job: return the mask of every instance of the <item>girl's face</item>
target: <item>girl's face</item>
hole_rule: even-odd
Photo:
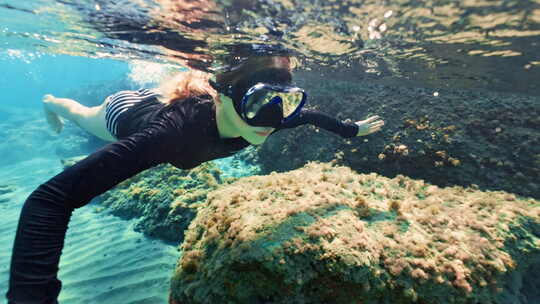
[[[233,102],[230,98],[220,94],[220,105],[223,117],[222,129],[227,129],[230,133],[243,138],[251,144],[256,145],[262,144],[266,139],[275,129],[275,128],[270,127],[252,126],[246,123],[238,114],[234,108]]]
[[[247,126],[241,130],[241,136],[247,141],[251,144],[255,145],[259,145],[263,143],[267,138],[275,129],[270,127],[256,127],[250,126],[244,122],[244,124]]]

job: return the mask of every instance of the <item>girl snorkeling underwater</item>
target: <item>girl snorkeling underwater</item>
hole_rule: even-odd
[[[110,189],[122,181],[158,164],[169,163],[180,169],[191,169],[206,161],[229,156],[252,144],[260,145],[272,134],[280,130],[306,124],[312,124],[347,138],[367,135],[380,130],[384,123],[377,115],[358,122],[343,122],[322,113],[304,108],[308,96],[303,89],[292,86],[291,60],[285,56],[262,56],[249,58],[231,70],[216,75],[214,80],[211,75],[201,72],[186,72],[171,80],[156,90],[121,91],[108,97],[102,105],[91,108],[85,107],[73,100],[46,95],[43,104],[48,122],[55,131],[60,132],[62,125],[61,117],[72,121],[89,132],[101,138],[112,142],[52,178],[33,191],[24,203],[19,220],[12,253],[9,284],[9,289],[6,295],[10,304],[21,303],[56,303],[61,289],[61,282],[57,277],[59,262],[70,217],[74,209],[84,206],[93,198]]]

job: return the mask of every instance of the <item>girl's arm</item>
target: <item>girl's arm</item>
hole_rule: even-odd
[[[57,278],[58,266],[68,224],[73,210],[83,206],[96,196],[110,189],[120,182],[144,170],[166,161],[169,156],[165,154],[165,145],[172,143],[171,132],[167,132],[165,128],[153,127],[106,146],[65,170],[37,188],[27,199],[22,209],[15,238],[12,254],[9,284],[9,290],[6,295],[10,303],[55,303],[61,288],[61,281]]]
[[[349,138],[367,135],[377,131],[385,124],[378,116],[373,116],[363,121],[351,122],[345,121],[341,121],[319,111],[311,109],[306,109],[304,108],[296,118],[280,126],[276,131],[281,129],[292,128],[306,124],[311,124],[326,130],[337,134],[345,138]]]

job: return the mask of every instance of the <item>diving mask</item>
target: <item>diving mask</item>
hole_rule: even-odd
[[[247,123],[253,126],[261,126],[278,127],[283,123],[290,121],[299,114],[306,101],[307,96],[303,89],[296,87],[289,86],[273,85],[262,83],[257,83],[248,90],[244,95],[239,106],[239,114]]]

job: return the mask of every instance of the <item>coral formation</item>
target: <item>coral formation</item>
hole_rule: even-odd
[[[540,202],[501,191],[484,192],[471,188],[454,187],[443,188],[399,175],[391,179],[374,174],[356,174],[350,168],[310,162],[303,168],[289,172],[243,178],[219,188],[208,195],[206,205],[200,208],[196,218],[191,223],[181,247],[183,251],[171,283],[171,303],[477,303],[523,303],[531,295],[521,286],[538,284],[527,271],[540,266]]]
[[[125,218],[140,218],[135,228],[149,236],[158,238],[176,244],[183,240],[184,231],[194,217],[198,208],[205,202],[207,194],[223,183],[232,182],[234,178],[221,178],[222,172],[213,164],[209,162],[191,170],[181,170],[169,165],[161,165],[143,172],[121,183],[111,190],[103,194],[99,198],[103,209],[107,208],[111,213]]]

